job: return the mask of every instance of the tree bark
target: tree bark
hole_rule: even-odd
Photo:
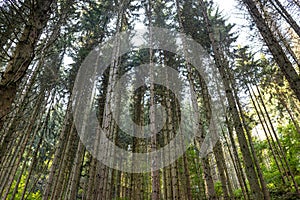
[[[280,153],[281,151],[282,156],[290,175],[291,175],[292,181],[294,185],[295,189],[299,196],[300,196],[300,191],[298,187],[298,185],[294,177],[293,171],[292,173],[288,160],[287,162],[287,160],[286,156],[281,144],[274,127],[272,123],[271,119],[267,110],[263,99],[259,88],[256,84],[257,93],[258,91],[259,99],[261,100],[262,104],[264,110],[268,120],[271,127],[271,129],[275,137],[275,139],[279,148]]]
[[[284,7],[279,0],[270,0],[270,2],[273,6],[278,12],[290,25],[294,30],[299,37],[300,37],[300,28],[297,23],[287,11]]]
[[[56,0],[37,0],[30,14],[28,23],[26,24],[21,37],[17,44],[11,60],[8,64],[0,82],[0,129],[3,127],[6,116],[10,113],[13,102],[19,86],[26,72],[34,57],[36,47],[43,30],[47,23],[50,17],[51,6]]]
[[[300,77],[295,70],[292,64],[287,57],[282,48],[273,34],[271,30],[268,26],[264,20],[257,7],[256,6],[255,2],[252,0],[243,0],[243,1],[247,7],[247,8],[258,28],[263,38],[270,50],[273,55],[275,60],[289,83],[289,84],[291,88],[294,92],[299,101],[300,101]]]

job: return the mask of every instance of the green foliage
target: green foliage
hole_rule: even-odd
[[[222,189],[222,185],[220,181],[216,181],[214,185],[215,190],[217,197],[221,197],[223,193]]]
[[[288,161],[291,167],[294,174],[296,174],[300,175],[300,158],[299,154],[300,150],[300,135],[297,131],[295,127],[292,123],[287,124],[289,125],[278,127],[279,134],[280,136],[280,140],[284,149]]]
[[[241,188],[234,190],[234,197],[237,199],[244,199],[243,195],[242,190]]]
[[[264,176],[266,183],[271,195],[272,199],[297,199],[292,181],[289,182],[284,185],[282,179],[282,175],[278,169],[270,149],[268,145],[266,140],[262,141],[255,141],[255,148],[258,153],[259,158],[262,168]],[[277,128],[278,132],[279,139],[282,146],[288,162],[290,166],[292,172],[295,177],[296,182],[299,184],[300,182],[300,158],[299,154],[300,146],[300,137],[294,125],[291,122],[286,125],[282,125]],[[263,155],[263,152],[266,152],[267,155]],[[266,156],[267,156],[269,160],[266,160]],[[267,167],[267,162],[270,162]]]
[[[21,178],[20,182],[18,186],[17,192],[14,198],[14,200],[18,200],[21,199],[26,180],[27,174],[23,174]],[[25,197],[28,200],[38,200],[42,199],[42,195],[41,191],[33,188],[33,192],[32,190],[29,194],[29,192],[26,192]],[[14,180],[10,191],[7,199],[11,199],[13,192],[13,191],[16,186],[16,180]]]

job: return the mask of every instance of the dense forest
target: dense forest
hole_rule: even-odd
[[[217,2],[200,0],[1,0],[0,6],[0,198],[4,200],[22,199],[65,200],[130,200],[171,200],[240,199],[251,200],[300,199],[300,22],[300,4],[298,0],[236,0],[237,9],[246,22],[242,27],[228,21]],[[246,41],[240,43],[241,29],[246,30]]]

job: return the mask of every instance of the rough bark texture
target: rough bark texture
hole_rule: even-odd
[[[27,24],[26,24],[21,37],[18,42],[12,57],[13,58],[8,64],[0,82],[0,130],[3,126],[4,120],[7,115],[11,110],[11,107],[13,102],[19,85],[34,57],[36,46],[44,28],[45,27],[50,16],[51,6],[55,0],[37,0],[34,5],[34,9],[32,9]]]

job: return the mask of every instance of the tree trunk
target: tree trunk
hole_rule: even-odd
[[[284,172],[282,172],[281,168],[278,162],[276,154],[272,145],[270,141],[270,136],[269,138],[268,133],[271,134],[269,129],[267,126],[267,129],[266,128],[263,121],[260,113],[259,112],[260,109],[261,112],[260,104],[259,106],[258,102],[255,102],[255,100],[252,94],[250,89],[248,85],[247,86],[247,87],[249,91],[250,97],[255,110],[261,124],[267,140],[269,147],[271,150],[274,160],[279,172],[284,185],[286,185],[286,182],[283,175],[286,171],[284,167],[283,168]],[[259,110],[258,109],[256,105],[257,104],[259,108]],[[268,132],[266,131],[268,129]]]
[[[291,88],[294,92],[300,102],[300,77],[295,70],[292,64],[287,57],[282,48],[276,39],[271,30],[268,26],[264,20],[257,7],[256,6],[255,2],[252,0],[243,0],[248,9],[248,10],[257,26],[264,40],[269,48],[275,59],[279,67],[283,73],[289,83]]]
[[[233,128],[227,116],[226,117],[226,122],[228,130],[228,133],[233,152],[232,160],[235,167],[236,174],[239,181],[239,184],[242,190],[244,198],[247,199],[247,198],[250,199],[250,197],[248,189],[246,182],[246,178],[243,172],[242,168],[238,154],[237,149],[233,136]],[[230,147],[228,145],[228,149],[231,155]],[[224,136],[226,135],[223,132]]]
[[[222,78],[224,86],[226,91],[226,95],[229,105],[231,114],[233,118],[235,130],[236,130],[241,149],[242,154],[245,162],[246,170],[247,177],[249,181],[253,198],[262,199],[263,197],[259,184],[252,159],[244,132],[242,123],[240,119],[239,113],[235,103],[235,101],[230,84],[229,77],[225,69],[226,65],[226,61],[222,60],[221,52],[217,43],[216,45],[211,25],[209,19],[207,15],[207,11],[203,1],[199,0],[201,9],[202,9],[203,16],[207,25],[207,27],[214,54],[215,62],[218,69]],[[225,66],[223,65],[224,61],[225,61]],[[300,92],[299,95],[300,98]]]
[[[224,197],[225,200],[229,199],[229,195],[227,187],[230,183],[227,178],[225,172],[225,167],[227,166],[223,164],[226,164],[221,161],[225,158],[221,158],[224,156],[223,153],[222,149],[222,145],[220,141],[218,141],[215,146],[213,150],[214,152],[215,157],[218,170],[219,173],[222,186],[222,189]]]
[[[273,6],[278,12],[288,23],[294,30],[299,37],[300,37],[300,28],[297,23],[287,11],[284,7],[279,0],[270,0],[270,2]]]
[[[81,171],[80,171],[81,169],[84,157],[84,148],[83,144],[79,141],[76,153],[76,157],[73,165],[72,172],[71,174],[70,172],[69,183],[69,195],[67,199],[76,199],[76,197],[78,190],[78,186],[80,178]]]
[[[0,98],[0,130],[3,127],[6,116],[10,113],[13,102],[18,88],[27,70],[33,59],[37,43],[41,35],[43,30],[47,23],[50,16],[51,5],[56,1],[54,0],[37,0],[29,16],[29,21],[26,25],[24,29],[21,37],[19,41],[16,45],[12,58],[13,58],[8,64],[0,82],[0,96],[3,98]]]
[[[52,164],[48,177],[46,187],[43,194],[43,200],[48,200],[50,197],[53,186],[57,178],[58,174],[58,167],[59,169],[61,159],[65,150],[66,142],[67,144],[68,134],[70,133],[69,129],[70,129],[72,124],[71,113],[71,105],[72,105],[71,101],[69,101],[64,121],[64,125],[60,135],[59,142],[55,152],[54,158]]]
[[[300,191],[298,187],[298,185],[290,168],[289,162],[288,162],[284,151],[282,147],[279,139],[277,135],[274,127],[272,123],[271,119],[267,110],[261,94],[259,87],[256,84],[256,88],[258,92],[259,98],[261,101],[268,120],[271,127],[271,129],[275,137],[277,144],[282,155],[284,161],[291,176],[295,189],[299,196],[300,196]]]
[[[263,175],[262,171],[260,167],[259,163],[254,147],[252,140],[251,134],[246,120],[244,114],[240,101],[236,87],[236,84],[233,76],[230,71],[226,72],[228,73],[231,80],[232,80],[231,83],[233,87],[233,91],[237,106],[240,113],[241,118],[243,125],[244,123],[245,132],[246,132],[249,144],[253,157],[253,161],[255,165],[257,172],[261,185],[265,200],[270,200],[270,195],[265,181]]]

